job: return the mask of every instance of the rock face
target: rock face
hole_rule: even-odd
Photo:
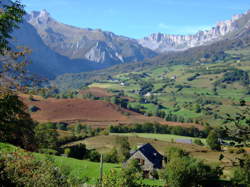
[[[30,14],[26,16],[26,21],[32,25],[37,31],[45,44],[52,50],[56,52],[61,55],[65,56],[71,59],[83,59],[91,61],[97,63],[110,65],[128,62],[138,61],[155,56],[157,54],[151,50],[147,48],[142,47],[136,40],[121,36],[116,35],[111,32],[107,32],[100,30],[84,29],[71,26],[60,23],[53,19],[50,15],[46,10],[43,10],[39,12],[34,11]]]
[[[25,21],[20,25],[20,29],[15,30],[13,34],[12,32],[13,39],[10,43],[14,46],[24,46],[32,50],[32,52],[29,56],[30,61],[32,62],[28,67],[31,72],[48,78],[53,78],[58,75],[66,73],[75,73],[87,71],[99,68],[102,66],[96,67],[90,62],[86,60],[73,60],[69,58],[59,54],[51,49],[46,45],[44,43],[34,27]]]
[[[225,22],[220,22],[214,27],[210,30],[202,31],[200,31],[193,35],[171,35],[159,33],[155,33],[149,36],[139,40],[138,41],[142,46],[146,47],[155,51],[162,52],[182,50],[185,50],[190,48],[208,44],[219,40],[222,39],[229,34],[234,32],[237,31],[243,27],[248,25],[249,27],[249,21],[250,11],[247,12],[247,13],[234,16],[231,20],[223,21]],[[242,20],[244,20],[244,25],[242,25]]]

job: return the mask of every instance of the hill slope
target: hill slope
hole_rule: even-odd
[[[121,108],[116,105],[103,101],[90,100],[80,99],[52,99],[54,98],[47,99],[43,99],[39,97],[35,97],[35,101],[30,101],[27,95],[22,95],[21,97],[25,104],[30,107],[35,106],[40,109],[36,112],[32,112],[31,115],[34,120],[41,122],[55,122],[78,123],[76,122],[85,123],[91,125],[95,127],[106,127],[110,125],[127,124],[139,123],[150,122],[158,122],[162,124],[166,124],[174,126],[179,126],[188,127],[195,126],[199,128],[201,126],[195,124],[167,122],[161,118],[155,117],[149,117]]]

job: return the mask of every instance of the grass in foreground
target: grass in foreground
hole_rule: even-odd
[[[95,184],[98,182],[100,171],[100,164],[98,163],[85,160],[78,160],[76,159],[59,156],[53,156],[44,154],[34,153],[34,156],[38,159],[42,159],[51,158],[57,166],[63,170],[68,172],[70,176],[77,179],[81,179],[85,180],[88,179],[87,183],[90,184]],[[0,154],[4,152],[11,152],[21,150],[21,148],[16,147],[12,145],[0,142]],[[122,165],[118,164],[104,163],[103,168],[103,173],[104,175],[108,173],[111,169],[115,169],[119,171],[120,171]],[[154,186],[163,186],[165,182],[158,180],[145,179],[142,183]]]

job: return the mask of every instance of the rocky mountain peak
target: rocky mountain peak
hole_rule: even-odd
[[[121,36],[116,35],[111,32],[103,31],[100,29],[92,29],[80,28],[68,25],[61,23],[54,19],[50,15],[45,9],[41,11],[34,11],[27,15],[26,21],[32,25],[37,31],[44,43],[52,50],[63,56],[76,60],[87,60],[93,62],[105,64],[109,65],[127,62],[130,62],[142,60],[145,58],[155,56],[156,53],[148,49],[141,46],[136,40]]]
[[[238,14],[234,16],[230,20],[222,21],[216,24],[217,25],[209,30],[199,31],[196,34],[192,35],[171,35],[160,33],[156,33],[150,35],[150,36],[142,38],[137,41],[143,46],[155,51],[160,52],[174,51],[181,50],[185,50],[190,48],[208,44],[217,41],[221,39],[228,34],[235,31],[239,30],[242,26],[242,25],[238,23],[241,19],[245,19],[245,17],[248,22],[250,19],[248,17],[250,14],[250,10],[243,14]],[[242,27],[247,27],[245,26],[249,24],[245,21],[242,22],[246,24]]]
[[[51,19],[50,16],[49,12],[45,9],[44,9],[40,11],[33,11],[29,14],[26,15],[26,19],[28,22],[32,22],[38,24],[45,24]]]
[[[36,19],[35,18],[47,17],[46,18],[50,17],[50,13],[45,9],[44,9],[40,11],[33,11],[29,14],[32,18]]]

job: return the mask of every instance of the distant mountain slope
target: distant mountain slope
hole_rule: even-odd
[[[155,33],[149,36],[139,40],[138,41],[141,45],[150,49],[160,52],[162,52],[184,50],[194,47],[210,44],[213,42],[219,41],[229,34],[236,32],[240,30],[245,27],[249,27],[250,23],[250,11],[246,12],[248,13],[236,15],[230,20],[224,21],[225,22],[220,22],[214,27],[210,30],[202,31],[200,31],[193,35],[171,35],[159,33]]]
[[[233,58],[225,52],[233,49],[242,50],[250,47],[250,27],[244,27],[222,40],[215,42],[211,44],[192,48],[184,51],[178,51],[165,53],[154,58],[139,62],[126,64],[117,65],[104,70],[96,71],[92,73],[91,72],[74,74],[67,74],[58,76],[54,82],[56,83],[58,87],[62,89],[77,88],[81,87],[85,84],[92,81],[97,80],[102,80],[106,79],[110,76],[116,75],[122,73],[127,73],[139,71],[152,70],[159,67],[172,65],[173,64],[182,64],[191,65],[205,63],[227,62],[229,60]]]
[[[45,9],[40,12],[35,11],[30,14],[26,16],[26,20],[35,27],[37,31],[46,45],[52,50],[58,53],[71,59],[83,59],[98,63],[104,64],[111,65],[128,62],[139,61],[156,55],[156,53],[148,49],[141,46],[136,40],[121,36],[116,35],[111,32],[107,32],[99,30],[85,29],[75,27],[67,25],[60,23],[53,19],[50,15]]]
[[[48,46],[46,46],[37,33],[33,26],[28,23],[24,21],[20,26],[20,29],[14,30],[16,31],[12,34],[13,40],[11,41],[12,45],[16,46],[23,46],[27,47],[32,50],[32,52],[29,57],[32,62],[28,69],[33,73],[50,78],[53,78],[58,75],[66,73],[75,73],[87,71],[97,69],[94,65],[86,60],[72,60],[51,50]]]

